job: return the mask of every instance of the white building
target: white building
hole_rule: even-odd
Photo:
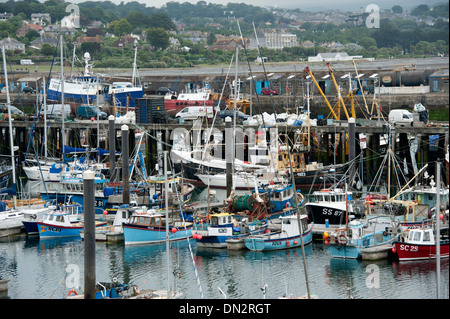
[[[45,21],[47,21],[47,24],[50,25],[51,23],[51,17],[49,13],[32,13],[31,16],[31,20],[33,24],[38,24],[36,25],[44,26],[45,25]]]
[[[1,40],[0,41],[0,47],[4,46],[5,48],[5,50],[11,50],[13,51],[20,50],[22,53],[25,52],[25,44],[13,38],[8,37]]]
[[[332,62],[339,61],[349,61],[364,58],[361,56],[350,56],[345,52],[338,52],[334,53],[320,53],[316,55],[318,56],[312,57],[308,57],[308,62],[319,62],[328,61]]]
[[[270,49],[282,49],[285,47],[291,47],[298,46],[298,40],[296,35],[295,34],[287,33],[265,33],[265,46]]]

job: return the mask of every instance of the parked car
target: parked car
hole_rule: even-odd
[[[22,93],[27,93],[31,94],[35,93],[35,92],[34,88],[30,87],[25,87],[22,89]]]
[[[224,120],[226,117],[230,117],[232,120],[234,117],[234,110],[227,109],[225,110],[219,111],[217,115],[220,118]],[[247,120],[250,116],[240,111],[236,111],[236,119],[239,120]]]
[[[261,90],[261,94],[264,95],[270,95],[270,94],[274,95],[278,95],[278,91],[273,89],[264,88]]]
[[[90,119],[92,118],[97,119],[97,113],[100,120],[105,120],[107,119],[107,114],[99,109],[97,106],[89,105],[80,105],[78,108],[77,114],[79,118],[84,119]]]
[[[172,92],[172,90],[170,88],[166,87],[161,87],[157,89],[157,94],[160,95],[165,95],[170,92]]]

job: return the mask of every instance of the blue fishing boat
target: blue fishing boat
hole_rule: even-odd
[[[326,242],[328,241],[330,245],[330,249],[329,249],[331,257],[349,259],[360,259],[362,256],[362,250],[389,244],[390,245],[395,241],[399,234],[396,223],[391,216],[383,216],[373,216],[363,219],[356,219],[349,222],[347,227],[338,228],[330,235],[324,233]]]
[[[224,212],[226,213],[218,213],[209,215],[209,220],[197,217],[194,224],[193,234],[192,237],[197,240],[197,245],[201,247],[220,248],[227,248],[227,240],[232,239],[242,239],[248,236],[263,233],[266,228],[267,230],[267,222],[256,219],[250,222],[248,216],[232,214]]]
[[[312,233],[313,223],[308,224],[307,217],[306,215],[299,216],[302,229],[301,239],[300,236],[300,229],[297,215],[291,215],[289,216],[283,216],[279,218],[281,222],[281,229],[268,229],[263,235],[255,235],[247,237],[244,241],[247,248],[253,251],[263,251],[287,249],[301,246],[302,242],[304,246],[312,242]]]
[[[83,230],[84,226],[83,222],[72,223],[69,218],[69,214],[64,211],[56,211],[51,213],[45,214],[42,221],[37,222],[38,227],[38,231],[40,239],[52,238],[59,237],[80,237],[80,231]],[[108,223],[104,222],[95,221],[97,227],[105,226]]]
[[[294,199],[294,189],[292,185],[282,183],[278,184],[274,183],[257,188],[251,194],[231,196],[226,202],[226,206],[223,212],[206,216],[197,216],[194,228],[194,232],[193,236],[199,246],[218,248],[227,248],[227,240],[238,239],[243,239],[251,235],[256,235],[262,233],[267,227],[268,221],[284,216],[294,215],[296,211]],[[298,195],[301,203],[303,199],[301,195]]]
[[[193,222],[186,221],[186,219],[170,219],[167,221],[161,210],[148,209],[144,207],[136,210],[136,211],[131,217],[128,223],[123,224],[123,228],[125,245],[155,244],[167,241],[166,230],[166,223],[168,223],[169,237],[169,241],[183,240],[192,236]]]
[[[24,210],[24,218],[25,218],[22,222],[24,226],[26,233],[30,235],[38,234],[39,231],[38,226],[38,222],[43,221],[44,215],[54,211],[58,211],[67,213],[69,221],[72,223],[76,223],[80,221],[82,216],[80,212],[80,205],[65,204],[57,206],[49,206],[45,208],[40,209],[28,212],[27,210]]]

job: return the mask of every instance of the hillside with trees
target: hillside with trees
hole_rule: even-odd
[[[80,56],[88,50],[94,58],[96,67],[115,67],[130,68],[133,57],[133,44],[129,42],[117,48],[117,42],[132,35],[138,37],[138,64],[140,68],[165,67],[184,67],[205,63],[212,64],[228,62],[234,52],[220,49],[209,50],[219,38],[240,37],[240,31],[245,38],[254,38],[253,23],[260,34],[266,32],[294,33],[298,40],[298,45],[281,49],[268,49],[261,44],[261,54],[273,62],[304,59],[321,52],[344,51],[351,55],[379,58],[405,57],[449,56],[449,2],[430,6],[424,3],[409,11],[396,4],[381,13],[380,29],[368,29],[364,22],[368,14],[334,11],[317,14],[299,10],[267,9],[241,3],[215,4],[200,0],[196,4],[171,1],[161,8],[150,7],[136,1],[117,4],[110,1],[87,1],[79,4],[80,12],[80,28],[75,29],[73,34],[64,36],[68,55],[77,41],[76,54]],[[24,24],[29,22],[33,13],[50,13],[52,22],[42,26],[56,25],[68,14],[64,0],[48,0],[42,3],[36,0],[8,1],[0,3],[0,12],[13,14],[5,21],[0,22],[0,40],[11,36],[26,45],[25,53],[7,52],[15,59],[38,57],[43,61],[51,61],[55,51],[55,46],[44,44],[39,50],[30,45],[44,31],[28,30],[24,36],[19,36],[17,32]],[[259,55],[256,49],[248,49],[246,56],[253,61]],[[323,18],[310,21],[306,19],[313,14]],[[91,42],[82,40],[86,37],[97,39]],[[330,43],[338,43],[339,47],[330,47]],[[333,16],[342,18],[332,20]],[[313,46],[302,45],[307,42]]]

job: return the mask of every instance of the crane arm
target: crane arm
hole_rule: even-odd
[[[330,110],[336,120],[339,120],[338,116],[337,116],[329,102],[322,90],[318,84],[311,70],[307,67],[306,67],[304,71],[310,75],[314,82],[320,94],[321,94]]]

